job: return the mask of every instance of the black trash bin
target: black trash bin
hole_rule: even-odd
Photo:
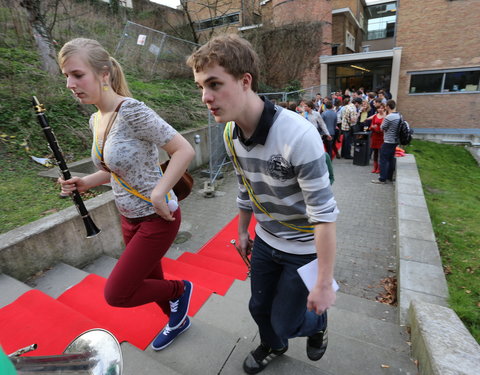
[[[353,134],[354,155],[353,153],[353,164],[363,166],[369,165],[370,153],[370,132],[357,132]]]

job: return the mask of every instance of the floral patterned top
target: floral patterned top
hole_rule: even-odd
[[[105,147],[101,143],[97,146],[103,150],[104,161],[108,168],[137,191],[148,198],[161,177],[159,166],[159,152],[157,147],[161,147],[168,143],[178,132],[144,103],[131,98],[126,98],[120,108],[116,119],[108,135]],[[117,207],[121,215],[131,218],[146,216],[155,213],[153,206],[125,190],[112,176],[111,183]],[[98,169],[104,170],[96,153],[96,146],[95,141],[92,146],[92,160]],[[90,119],[90,127],[95,136],[95,118],[97,114],[93,114]],[[175,197],[172,190],[171,195]]]

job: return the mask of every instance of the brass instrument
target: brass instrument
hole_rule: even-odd
[[[18,375],[64,375],[121,375],[123,370],[123,361],[122,352],[119,344],[115,337],[108,331],[101,329],[92,329],[83,333],[76,338],[68,345],[63,354],[50,356],[42,356],[20,357],[20,355],[36,349],[36,344],[18,350],[8,356],[15,366]]]
[[[240,248],[236,245],[236,243],[235,239],[232,239],[230,242],[235,248],[239,254],[246,265],[248,269],[247,275],[250,276],[251,264],[250,257],[249,259],[247,255],[244,255]],[[253,242],[250,238],[249,241],[247,253],[250,251],[251,253],[251,249],[253,245]]]

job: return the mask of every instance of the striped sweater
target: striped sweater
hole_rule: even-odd
[[[256,133],[264,134],[264,144],[260,143],[243,142],[239,128],[235,126],[233,132],[233,143],[237,159],[257,199],[274,219],[262,212],[250,199],[237,168],[236,169],[239,185],[237,204],[240,209],[253,211],[257,220],[256,233],[269,245],[284,252],[296,254],[310,254],[316,252],[313,233],[297,231],[281,224],[277,220],[299,226],[335,221],[338,214],[337,206],[331,189],[323,144],[316,128],[307,120],[294,112],[275,107],[267,100]],[[227,151],[232,158],[227,142],[226,144]]]

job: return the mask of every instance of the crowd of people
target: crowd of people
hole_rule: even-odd
[[[362,86],[358,90],[352,89],[339,90],[323,98],[319,92],[309,102],[304,100],[278,103],[281,107],[294,111],[309,120],[318,130],[322,138],[325,149],[331,160],[335,158],[353,159],[352,150],[352,143],[355,132],[370,132],[370,150],[369,159],[373,157],[373,167],[371,172],[380,175],[378,180],[371,180],[375,183],[384,183],[388,180],[392,181],[395,168],[394,150],[398,144],[397,130],[399,115],[395,110],[396,104],[388,91],[382,89],[375,91],[366,91]],[[384,135],[388,134],[387,139],[384,139]],[[384,173],[380,172],[383,165]]]

